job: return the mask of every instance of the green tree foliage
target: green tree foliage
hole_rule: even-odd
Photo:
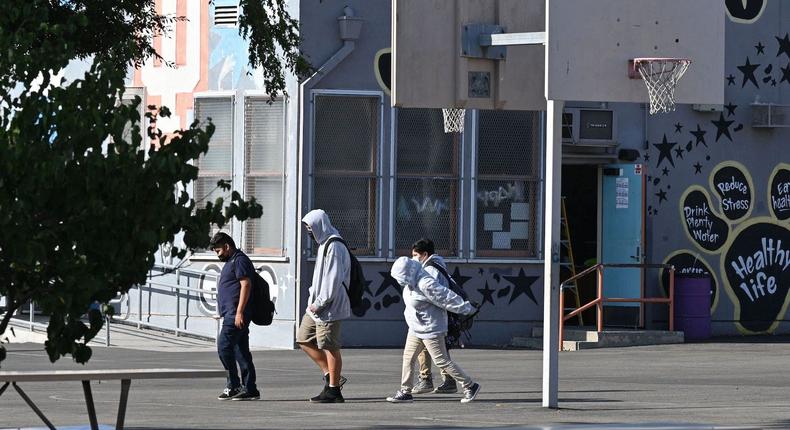
[[[185,248],[174,250],[180,258],[190,249],[207,247],[211,224],[225,225],[234,217],[240,220],[262,216],[262,207],[252,199],[246,201],[235,191],[230,201],[196,202],[183,190],[199,173],[193,161],[207,151],[214,126],[196,123],[167,137],[167,145],[143,149],[142,134],[162,139],[161,131],[140,129],[139,98],[131,105],[120,104],[127,72],[151,57],[159,57],[152,45],[153,36],[160,35],[181,18],[157,15],[153,0],[4,0],[0,21],[0,296],[6,297],[6,310],[0,321],[0,339],[13,312],[30,300],[50,318],[45,348],[52,362],[69,353],[81,364],[89,360],[91,351],[87,344],[103,326],[101,312],[87,309],[92,302],[106,303],[135,284],[144,283],[158,246],[182,234]],[[269,94],[284,94],[286,70],[301,76],[310,69],[298,52],[297,24],[286,12],[284,0],[242,0],[239,5],[250,14],[240,19],[240,32],[250,43],[250,65],[262,69]],[[80,79],[52,84],[58,72],[76,59],[90,64],[90,70]],[[149,116],[169,116],[167,108],[156,107]],[[6,356],[0,344],[0,363]],[[227,181],[217,185],[229,189]]]

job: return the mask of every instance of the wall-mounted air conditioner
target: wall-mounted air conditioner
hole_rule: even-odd
[[[751,103],[752,117],[752,127],[761,128],[783,128],[790,127],[790,105],[784,105],[769,103]]]
[[[562,119],[562,138],[564,143],[583,144],[611,144],[617,142],[617,125],[616,116],[613,110],[607,109],[581,108],[565,108]]]

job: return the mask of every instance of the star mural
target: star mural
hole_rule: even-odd
[[[677,124],[674,124],[675,129],[675,133],[681,133],[682,131],[683,125],[679,123],[675,123]]]
[[[464,276],[462,275],[458,266],[456,266],[451,276],[453,279],[462,290],[464,289],[463,287],[465,283],[469,281],[469,280],[473,278],[469,276]]]
[[[728,113],[727,115],[728,117],[734,115],[737,105],[734,105],[730,102],[728,102],[728,104],[723,106],[727,109]]]
[[[776,39],[779,45],[778,51],[776,55],[778,57],[784,54],[790,59],[790,34],[786,33],[783,39],[775,36]]]
[[[707,145],[704,137],[707,131],[701,129],[699,124],[697,124],[697,130],[695,131],[690,131],[690,132],[696,139],[696,146],[697,146],[701,143],[706,147],[708,146]]]
[[[726,136],[732,142],[732,138],[729,131],[729,127],[734,123],[734,120],[728,121],[724,119],[723,113],[720,113],[720,118],[716,121],[711,121],[711,123],[715,125],[717,129],[717,133],[715,141],[718,142],[722,135]]]
[[[391,277],[389,272],[379,272],[383,279],[383,280],[376,293],[375,296],[379,296],[389,288],[391,287],[395,290],[397,294],[401,294],[401,288],[397,281],[392,277]]]
[[[782,78],[780,79],[780,83],[783,82],[788,82],[789,85],[790,83],[790,63],[788,63],[786,67],[780,67],[780,68],[782,72]]]
[[[659,189],[659,192],[655,193],[659,200],[659,204],[663,203],[662,202],[667,200],[666,192],[662,189]]]
[[[526,276],[522,267],[519,271],[518,276],[504,276],[502,277],[514,285],[509,302],[511,303],[522,294],[526,295],[531,300],[537,305],[538,303],[531,289],[532,284],[540,277],[536,276]]]
[[[667,138],[665,133],[663,136],[662,142],[657,144],[653,144],[659,151],[659,157],[657,162],[656,167],[660,167],[663,160],[667,159],[674,169],[674,161],[672,157],[671,151],[674,146],[677,145],[677,142],[668,142]]]
[[[741,66],[736,67],[742,72],[743,76],[742,84],[742,88],[745,87],[747,82],[752,82],[755,87],[759,88],[756,78],[754,74],[755,70],[759,68],[760,64],[751,64],[748,56],[745,64]]]
[[[679,147],[674,149],[676,158],[683,159],[683,154],[684,152],[682,148]]]
[[[668,168],[664,167],[662,170],[662,175],[664,176],[668,176],[669,170]]]
[[[693,166],[695,170],[695,174],[700,174],[703,166],[698,162],[697,163],[693,165]]]
[[[643,153],[643,160],[646,162],[648,162],[650,158],[650,156],[646,151],[644,155]]]
[[[764,53],[765,46],[760,42],[758,42],[758,43],[755,47],[757,51],[757,55],[765,54]]]
[[[477,289],[477,290],[482,296],[481,305],[487,302],[492,303],[490,304],[494,305],[493,296],[493,294],[495,290],[489,288],[488,281],[485,282],[485,287],[482,289]]]

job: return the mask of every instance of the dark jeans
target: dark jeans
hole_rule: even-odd
[[[258,391],[256,384],[256,373],[249,347],[249,330],[246,326],[244,329],[239,329],[232,324],[223,324],[217,343],[219,357],[225,369],[228,371],[227,388],[238,388],[242,386],[250,393],[257,393]],[[240,380],[237,367],[237,363],[242,375]]]

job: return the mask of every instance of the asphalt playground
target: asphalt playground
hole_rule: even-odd
[[[253,353],[263,400],[250,402],[220,402],[215,399],[223,387],[223,379],[132,381],[126,420],[126,429],[389,429],[412,428],[439,429],[465,428],[526,429],[744,429],[749,428],[790,429],[790,365],[790,340],[770,337],[719,340],[705,343],[616,348],[560,353],[559,410],[541,408],[542,351],[533,350],[467,349],[453,351],[453,358],[483,386],[477,401],[461,405],[459,395],[420,395],[413,404],[390,404],[383,400],[399,387],[401,350],[395,349],[349,349],[344,351],[344,374],[350,380],[344,389],[345,404],[311,404],[306,400],[320,391],[322,377],[300,350],[258,350]],[[2,370],[161,368],[221,369],[212,346],[198,343],[178,348],[144,348],[156,341],[134,343],[133,348],[95,346],[93,357],[85,367],[66,358],[51,364],[39,343],[16,343],[9,345],[8,359],[2,363]],[[72,382],[33,382],[20,385],[56,426],[86,426],[87,418],[81,384]],[[43,425],[14,390],[8,389],[0,398],[0,429],[38,427]],[[119,381],[106,381],[92,387],[101,428],[113,428],[120,388]]]

